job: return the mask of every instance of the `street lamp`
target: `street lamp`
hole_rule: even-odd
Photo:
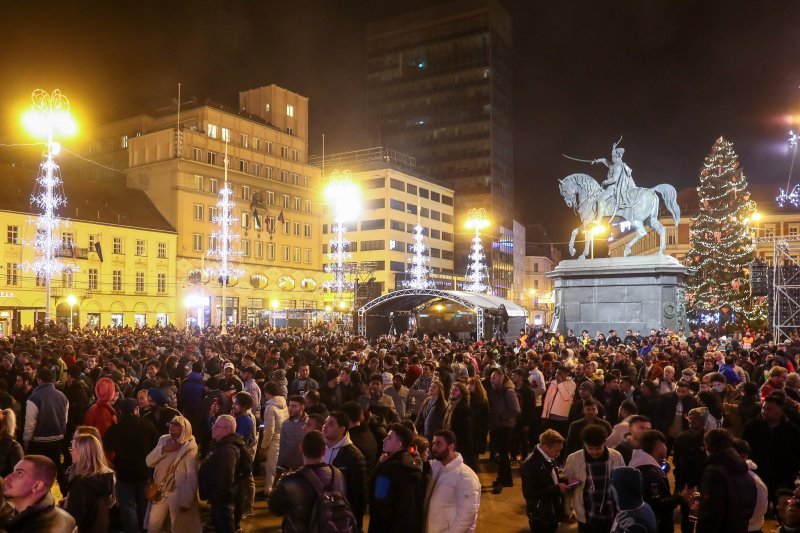
[[[349,171],[340,172],[337,170],[332,173],[329,183],[324,190],[324,196],[327,202],[332,208],[334,215],[334,223],[330,232],[336,236],[329,241],[329,263],[326,267],[326,271],[333,274],[333,280],[325,282],[324,287],[337,292],[338,299],[342,300],[343,292],[352,288],[352,283],[345,280],[345,261],[350,259],[349,242],[345,237],[346,228],[345,222],[356,218],[360,211],[360,190],[353,182]]]
[[[67,296],[67,301],[70,307],[69,328],[71,332],[73,329],[73,310],[74,306],[77,302],[77,300],[75,296],[71,294]]]
[[[53,274],[62,272],[67,269],[58,258],[58,252],[61,247],[61,240],[54,237],[60,225],[60,220],[57,215],[58,208],[66,205],[66,199],[61,188],[62,183],[59,173],[59,168],[54,158],[60,152],[60,145],[53,140],[57,134],[68,136],[75,134],[78,127],[69,112],[70,106],[69,99],[57,89],[50,93],[37,88],[32,95],[33,109],[24,114],[22,121],[24,126],[34,137],[46,140],[47,150],[37,178],[37,188],[32,197],[32,201],[42,210],[37,220],[37,235],[33,244],[37,253],[34,262],[24,268],[44,277],[46,297],[45,314],[45,324],[49,324],[51,319],[51,279]]]
[[[591,242],[590,240],[591,258],[592,260],[594,257],[594,245],[595,237],[603,235],[608,231],[608,227],[600,222],[589,229]]]
[[[469,258],[472,262],[468,264],[466,278],[471,282],[463,288],[468,291],[482,293],[486,291],[487,287],[482,281],[489,278],[485,273],[486,266],[483,262],[485,257],[480,236],[480,230],[488,227],[490,223],[486,216],[486,212],[484,208],[470,209],[467,214],[466,229],[475,229],[475,236],[472,240],[471,251]]]

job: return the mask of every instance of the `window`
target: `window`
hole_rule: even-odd
[[[365,209],[378,209],[385,208],[385,198],[376,198],[374,199],[369,199],[364,202]]]
[[[299,186],[299,174],[295,173],[292,173],[291,178],[291,183],[294,185]]]
[[[158,294],[166,294],[166,274],[162,273],[158,273],[157,276],[157,290]]]
[[[97,268],[93,268],[88,270],[88,288],[90,291],[94,290],[98,290],[99,280],[99,272]]]
[[[252,145],[254,150],[259,151],[261,150],[261,141],[259,138],[255,137],[253,137],[253,141]]]
[[[273,152],[273,143],[271,142],[267,142],[267,152],[268,154],[272,154]]]
[[[385,229],[385,219],[375,219],[373,220],[365,220],[361,221],[361,230],[363,231],[370,230]]]
[[[423,198],[428,199],[429,197],[429,190],[424,188],[419,188],[419,196]]]
[[[112,291],[122,291],[122,270],[113,270],[112,273]]]
[[[100,240],[99,235],[94,234],[90,234],[89,236],[88,234],[88,245],[89,251],[96,251],[96,249],[95,244],[99,242]]]
[[[453,198],[450,196],[442,195],[441,200],[442,203],[449,206],[453,206]]]
[[[434,258],[440,258],[441,256],[441,250],[437,248],[430,248],[430,256]]]
[[[788,235],[793,237],[798,236],[798,232],[799,228],[797,224],[790,224],[788,227]]]
[[[431,191],[430,195],[430,199],[433,201],[439,202],[440,200],[440,194],[436,192]]]
[[[384,250],[385,248],[385,240],[371,240],[369,241],[361,241],[361,252],[367,251]]]
[[[254,257],[257,259],[262,259],[263,257],[263,243],[260,241],[255,241],[254,250]]]
[[[300,236],[301,234],[301,223],[297,222],[293,222],[293,232],[294,236]]]
[[[287,209],[290,207],[290,196],[288,195],[283,195],[283,207]]]
[[[772,225],[765,226],[764,230],[765,234],[765,237],[770,238],[775,236],[775,228],[774,224]]]
[[[303,203],[303,211],[306,212],[310,213],[311,211],[311,204],[310,200],[304,200]]]
[[[219,242],[219,241],[218,237],[214,235],[210,235],[209,238],[208,250],[214,251],[218,250]]]
[[[276,245],[273,243],[266,243],[266,250],[267,260],[275,260],[276,256]]]
[[[124,313],[111,313],[111,326],[115,328],[120,328],[124,327]]]
[[[282,253],[283,261],[288,262],[290,261],[290,247],[287,245],[283,245],[282,248]]]
[[[292,160],[296,162],[299,162],[300,160],[300,152],[297,150],[292,149]]]
[[[293,128],[289,126],[289,127],[286,128],[286,133],[290,135],[293,135]]]
[[[308,176],[304,176],[303,179],[303,187],[308,188],[310,187],[310,179]]]
[[[62,288],[73,288],[73,272],[69,271],[66,271],[62,272]]]
[[[405,186],[404,182],[401,181],[393,178],[390,178],[390,187],[397,190],[401,191],[405,191]]]
[[[241,197],[242,197],[243,200],[250,200],[250,187],[248,186],[243,185],[241,189],[242,193]]]
[[[249,240],[242,240],[242,255],[245,257],[250,257],[251,249],[251,241]]]
[[[253,172],[252,170],[253,175],[260,176],[261,174],[261,169],[262,165],[258,163],[254,163],[253,166]]]
[[[440,239],[441,237],[440,231],[435,229],[431,229],[430,234],[431,238],[434,239]]]
[[[443,213],[441,215],[441,221],[447,223],[452,224],[453,222],[453,217],[451,214]]]
[[[113,254],[120,255],[124,253],[123,250],[123,243],[122,238],[118,237],[114,237],[113,240],[113,245],[112,252]]]
[[[405,203],[401,201],[393,199],[390,199],[390,208],[393,209],[401,211],[405,211]]]
[[[312,236],[312,229],[310,224],[304,224],[304,231],[303,236],[307,238],[313,237]]]
[[[288,183],[289,175],[288,171],[282,170],[281,173],[281,182],[286,183]]]
[[[449,260],[454,260],[454,252],[452,251],[446,250],[442,250],[442,259]]]
[[[213,194],[218,194],[218,180],[214,178],[210,178],[212,179],[209,179],[209,192]]]
[[[241,226],[246,229],[249,227],[251,214],[247,212],[242,212],[241,215]]]
[[[438,211],[434,210],[430,210],[430,218],[437,221],[441,220],[441,213]]]
[[[303,261],[306,265],[311,263],[311,249],[309,248],[304,248],[304,257]]]
[[[403,251],[404,245],[403,241],[389,240],[389,250],[394,251]]]
[[[428,208],[420,208],[420,215],[421,217],[430,218],[430,213]]]
[[[35,283],[36,287],[45,287],[46,283],[45,277],[43,275],[37,274],[36,275]]]
[[[363,182],[363,189],[370,189],[385,188],[385,178],[374,178]]]
[[[268,232],[273,233],[275,230],[275,217],[269,216],[268,216],[266,220],[266,224],[267,224],[266,228]]]
[[[301,248],[299,247],[293,247],[293,262],[300,263],[301,259]]]
[[[240,138],[241,146],[247,148],[249,147],[249,137],[246,133],[241,133]]]
[[[534,280],[533,285],[534,283],[534,289],[538,289],[539,287],[539,280]]]
[[[410,194],[416,195],[417,193],[417,186],[409,184],[407,184],[406,188],[406,192]]]
[[[289,235],[290,233],[291,228],[290,221],[286,220],[284,220],[282,226],[282,231],[284,235]]]
[[[201,162],[202,160],[202,149],[198,148],[193,148],[193,160],[196,161]]]
[[[7,244],[18,244],[19,227],[15,225],[7,225]]]
[[[405,231],[405,224],[402,222],[394,220],[390,220],[390,229],[400,231]]]
[[[301,200],[299,197],[295,197],[294,200],[294,209],[299,211],[301,208]]]
[[[120,138],[120,148],[124,149],[128,147],[128,136],[126,135],[122,135]]]
[[[288,147],[282,146],[281,147],[281,157],[285,159],[288,159],[289,155],[289,151]]]
[[[137,293],[143,293],[145,290],[145,276],[144,272],[136,272],[135,277],[135,289]]]
[[[16,286],[18,283],[18,264],[10,262],[6,264],[6,284],[12,286]]]
[[[395,261],[390,261],[390,271],[399,272],[405,272],[405,262]]]
[[[287,104],[286,109],[286,115],[289,117],[294,117],[295,115],[295,110],[293,105],[289,104]]]
[[[216,165],[217,163],[217,153],[212,151],[208,151],[206,155],[207,155],[207,163],[209,164]]]
[[[441,240],[449,242],[453,242],[453,234],[449,232],[443,232],[445,231],[441,232]]]
[[[248,162],[244,160],[240,160],[239,163],[239,168],[240,172],[247,173],[248,171]]]
[[[267,191],[267,204],[270,205],[275,205],[275,197],[274,192],[270,191]]]
[[[203,234],[199,233],[193,233],[193,251],[198,252],[203,252],[203,243],[204,241]]]
[[[417,213],[417,206],[411,203],[407,203],[406,206],[406,211],[411,214],[416,215]]]
[[[167,243],[165,242],[160,242],[158,243],[157,252],[157,257],[160,259],[166,259],[167,257]]]
[[[208,123],[207,128],[208,137],[217,138],[218,133],[218,129],[217,125],[210,123]]]
[[[212,222],[216,222],[218,212],[218,208],[214,206],[209,206],[208,209],[209,217],[208,215],[208,220]]]
[[[222,131],[222,138],[221,140],[225,142],[230,142],[231,138],[231,133],[229,128],[225,128],[223,127],[221,131]]]
[[[267,166],[266,169],[266,178],[271,179],[273,179],[273,173],[274,171],[273,167],[269,166]]]
[[[204,177],[201,175],[195,175],[195,187],[197,191],[203,192],[204,190]]]
[[[534,263],[533,267],[533,271],[534,273],[538,273],[539,271],[539,265],[538,263]]]
[[[62,232],[62,247],[67,248],[71,248],[74,242],[74,234],[69,232]]]
[[[136,256],[137,256],[141,257],[146,255],[146,247],[145,240],[138,240],[137,238],[136,243]]]

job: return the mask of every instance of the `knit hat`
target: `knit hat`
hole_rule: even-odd
[[[696,416],[700,417],[704,421],[706,421],[709,415],[709,410],[705,407],[698,407],[690,410],[687,416]]]
[[[124,398],[118,405],[118,410],[121,415],[124,416],[132,415],[138,406],[137,401],[132,398]]]
[[[151,399],[157,404],[161,406],[165,405],[169,401],[165,392],[159,388],[154,388],[148,389],[148,394]]]
[[[95,391],[98,401],[99,402],[110,403],[113,399],[116,389],[115,383],[110,378],[104,377],[99,379],[95,386]]]

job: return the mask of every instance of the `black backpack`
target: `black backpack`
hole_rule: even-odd
[[[234,480],[237,483],[243,479],[245,479],[253,472],[253,459],[245,445],[239,444],[237,447],[239,451],[239,456],[237,459]]]
[[[320,480],[311,469],[303,467],[300,471],[316,490],[318,497],[312,511],[309,530],[312,533],[355,533],[359,531],[357,521],[349,503],[340,490],[336,490],[336,483],[338,471],[335,467],[328,465],[331,470],[331,482],[329,487],[325,488]]]

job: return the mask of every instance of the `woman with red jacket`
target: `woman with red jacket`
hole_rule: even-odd
[[[116,412],[112,406],[117,396],[117,391],[115,383],[109,378],[104,377],[98,380],[95,386],[95,390],[97,401],[88,410],[84,420],[84,424],[96,427],[103,437],[110,426],[117,422]]]

